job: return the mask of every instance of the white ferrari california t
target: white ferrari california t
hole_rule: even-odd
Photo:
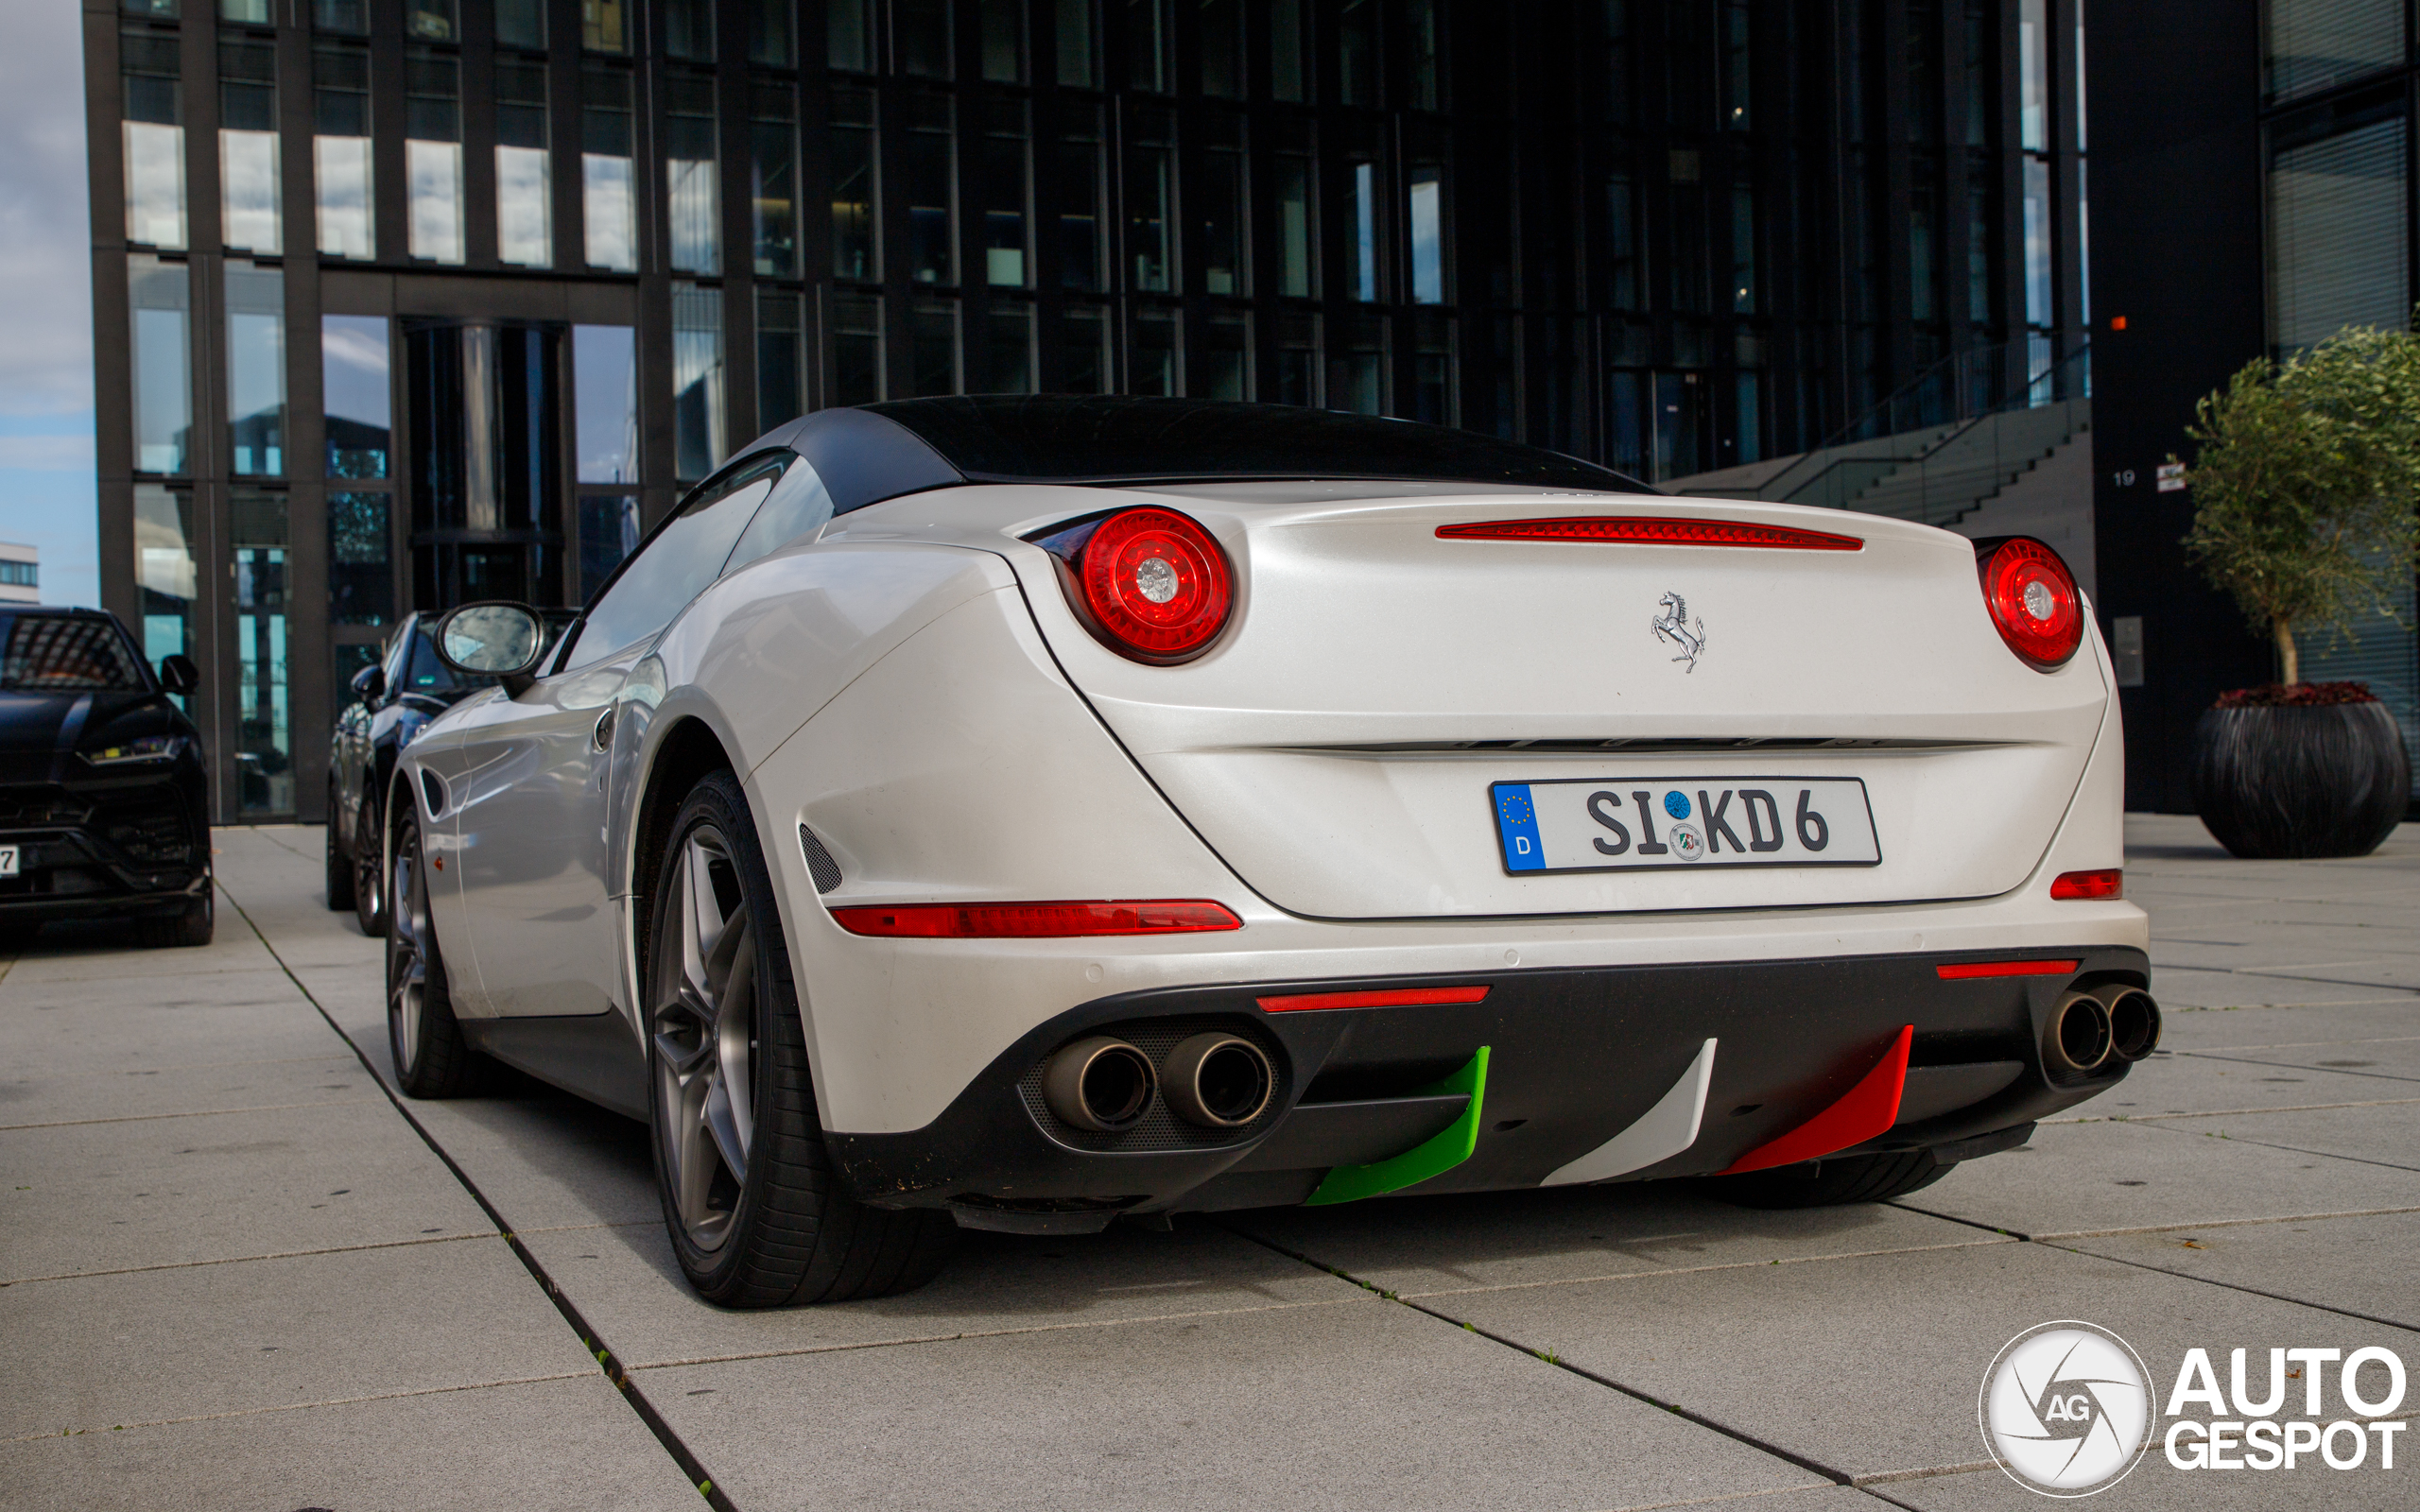
[[[662,1206],[680,1264],[706,1298],[743,1307],[873,1296],[927,1279],[959,1227],[1058,1235],[1190,1211],[1683,1177],[1755,1206],[1863,1202],[1912,1191],[2114,1085],[2158,1040],[2141,912],[2121,900],[2121,735],[2107,658],[2070,573],[2048,547],[1817,508],[1667,496],[1593,464],[1460,431],[1302,409],[1191,401],[1030,397],[916,400],[819,412],[766,435],[679,503],[559,638],[524,605],[467,604],[440,626],[442,655],[502,684],[435,719],[401,754],[386,805],[391,1052],[407,1093],[461,1095],[497,1060],[651,1125]]]

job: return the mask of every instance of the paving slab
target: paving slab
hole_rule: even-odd
[[[10,1390],[0,1394],[0,1438],[430,1388],[476,1384],[594,1371],[596,1364],[499,1237],[491,1237],[15,1284],[0,1289],[0,1332],[13,1363]]]
[[[133,1067],[122,1064],[70,1072],[52,1067],[37,1057],[15,1057],[0,1074],[0,1132],[29,1125],[158,1117],[364,1097],[385,1099],[352,1050],[332,1034],[325,1034],[326,1054]]]
[[[1366,1297],[1339,1305],[642,1371],[636,1377],[674,1427],[745,1507],[1150,1509],[1156,1512],[1266,1506],[1408,1512],[1430,1508],[1599,1509],[1705,1500],[1822,1483],[1789,1463],[1409,1308]]]
[[[2420,1330],[2420,1287],[2414,1284],[2414,1254],[2420,1254],[2420,1214],[2405,1213],[2265,1225],[2221,1226],[2055,1242],[2059,1246]],[[2386,1341],[2412,1362],[2417,1352],[2410,1341]]]
[[[750,1313],[727,1312],[700,1301],[681,1278],[660,1218],[647,1224],[529,1235],[524,1239],[557,1283],[627,1365],[646,1365],[732,1356],[853,1349],[966,1335],[1078,1329],[1181,1315],[1198,1316],[1361,1303],[1372,1293],[1200,1220],[1182,1219],[1170,1233],[1120,1227],[1098,1235],[1046,1239],[984,1233],[967,1233],[950,1265],[928,1286],[905,1296],[842,1304]]]
[[[2161,1124],[2108,1123],[2040,1126],[2028,1146],[1964,1164],[1953,1177],[1899,1200],[1911,1209],[2037,1238],[2201,1224],[2420,1208],[2420,1173],[2173,1132]]]
[[[2353,1348],[2377,1341],[2377,1325],[2044,1245],[2018,1244],[1713,1272],[1673,1273],[1554,1286],[1468,1292],[1422,1304],[1839,1471],[1860,1477],[1964,1465],[1987,1458],[1975,1412],[1985,1370],[2007,1340],[2043,1321],[2081,1317],[2114,1331],[2135,1347],[2165,1386],[2187,1348],[2254,1338]]]
[[[647,1126],[526,1077],[509,1074],[501,1093],[437,1102],[411,1102],[410,1111],[516,1232],[556,1228],[662,1220]]]
[[[2420,1101],[2420,1088],[2401,1088],[2341,1071],[2261,1062],[2217,1056],[2158,1052],[2133,1067],[2125,1080],[2110,1091],[2044,1121],[2052,1125],[2267,1108],[2292,1108],[2398,1100]],[[2267,1051],[2244,1051],[2243,1056],[2267,1055]]]
[[[13,1130],[0,1137],[0,1280],[109,1271],[406,1241],[438,1234],[494,1231],[476,1204],[378,1094],[352,1101],[276,1109]]]
[[[2407,1087],[2420,1082],[2420,1037],[2350,1042],[2324,1042],[2243,1047],[2195,1052],[2204,1057],[2270,1066],[2290,1066],[2347,1073],[2377,1085],[2398,1082]]]
[[[171,1424],[0,1443],[0,1475],[10,1507],[28,1512],[153,1512],[160,1507],[340,1508],[345,1512],[479,1512],[502,1506],[557,1512],[596,1512],[598,1508],[694,1512],[703,1501],[650,1435],[633,1429],[632,1411],[597,1371],[565,1380],[446,1391]]]
[[[2216,1009],[2366,1005],[2386,1002],[2406,1005],[2420,1004],[2420,993],[2405,993],[2372,985],[2310,980],[2306,978],[2182,968],[2154,968],[2152,989],[2165,1007]]]
[[[2174,1010],[2164,1007],[2162,1047],[2182,1054],[2245,1046],[2345,1042],[2420,1036],[2420,996],[2340,1005],[2259,1008]]]
[[[2305,1460],[2290,1473],[2186,1471],[2169,1467],[2156,1443],[2125,1481],[2086,1502],[2064,1504],[2123,1508],[2128,1512],[2273,1512],[2279,1506],[2323,1504],[2332,1512],[2405,1512],[2412,1503],[2403,1453],[2399,1452],[2394,1472],[2378,1472],[2374,1452],[2360,1470],[2337,1472],[2315,1460]],[[1929,1478],[1878,1486],[1878,1490],[1918,1512],[2039,1512],[2049,1503],[1994,1468],[1977,1473]]]
[[[2154,1125],[2179,1135],[2255,1144],[2290,1152],[2314,1154],[2420,1171],[2420,1108],[2406,1103],[2378,1106],[2215,1115],[2201,1118],[2163,1120]]]
[[[1486,1286],[1523,1285],[1622,1274],[1794,1262],[1815,1257],[2010,1242],[2007,1237],[1918,1212],[1878,1204],[1792,1211],[1762,1211],[1734,1207],[1673,1183],[1634,1184],[1378,1201],[1322,1208],[1272,1209],[1223,1216],[1231,1228],[1405,1297]]]

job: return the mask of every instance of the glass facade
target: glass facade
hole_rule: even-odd
[[[130,511],[140,480],[147,541],[200,509],[207,594],[233,579],[232,499],[294,480],[314,575],[324,517],[328,593],[275,609],[301,670],[281,685],[251,644],[251,688],[288,687],[295,732],[324,725],[327,673],[395,614],[486,593],[571,604],[734,446],[812,406],[967,391],[1177,394],[1325,406],[1469,426],[1670,479],[1818,445],[1952,357],[2014,344],[2053,362],[2083,338],[2083,137],[2073,0],[1867,0],[1812,9],[1750,1],[1542,0],[1512,11],[1461,0],[295,0],[126,7],[92,44],[94,97],[118,89],[117,163],[97,212],[105,298],[130,312],[129,338],[99,360],[124,376],[127,478],[104,479],[104,509]],[[2404,117],[2341,109],[2403,44],[2400,13],[2373,0],[2276,0],[2268,13],[2276,113],[2325,104],[2330,124],[2274,136],[2280,342],[2409,297],[2403,284],[2293,252],[2354,235],[2409,249]],[[241,751],[235,602],[214,596],[202,626],[215,750]],[[294,734],[299,794],[317,792],[315,741]],[[164,576],[142,559],[111,570],[119,595]]]

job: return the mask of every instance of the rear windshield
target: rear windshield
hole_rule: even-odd
[[[970,396],[890,403],[864,406],[913,432],[967,477],[974,480],[1093,483],[1259,478],[1357,478],[1457,482],[1630,492],[1653,491],[1618,472],[1570,456],[1443,426],[1288,406],[1209,401],[1056,396]]]
[[[0,653],[0,687],[18,692],[145,692],[149,687],[143,669],[116,625],[105,619],[54,615],[15,615],[9,619],[4,653]]]

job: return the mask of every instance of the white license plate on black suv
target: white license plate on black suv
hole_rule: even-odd
[[[1772,777],[1584,779],[1492,784],[1491,795],[1505,868],[1512,873],[1613,870],[1695,867],[1873,866],[1882,858],[1862,779]]]

